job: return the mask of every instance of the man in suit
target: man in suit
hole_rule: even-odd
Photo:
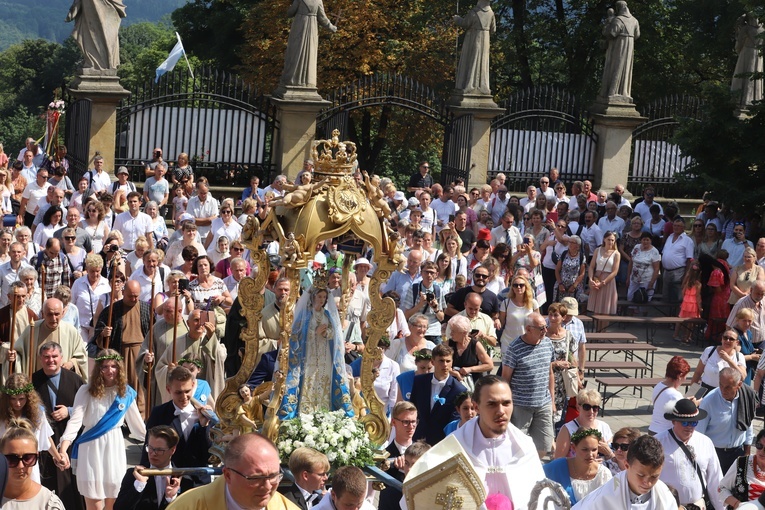
[[[134,468],[128,469],[123,479],[119,493],[114,505],[114,510],[163,510],[176,498],[179,493],[193,488],[193,482],[188,478],[181,478],[166,476],[143,476],[139,471],[144,470],[144,466],[139,465]],[[161,425],[148,430],[147,439],[148,456],[150,469],[163,469],[172,468],[171,459],[176,450],[179,440],[179,435],[172,427]]]
[[[249,433],[235,437],[227,446],[223,455],[223,475],[210,484],[182,494],[173,504],[172,510],[220,510],[226,508],[280,510],[298,510],[297,506],[277,491],[282,476],[278,450],[270,440],[256,433]]]
[[[71,370],[66,370],[62,368],[64,362],[61,345],[54,342],[46,342],[39,348],[39,363],[42,368],[32,374],[32,382],[45,407],[47,417],[53,430],[53,444],[58,444],[63,433],[66,428],[77,391],[84,383],[81,377]],[[53,459],[49,452],[45,451],[40,454],[40,464],[41,484],[57,494],[68,510],[80,510],[84,508],[83,501],[77,490],[71,468],[62,471],[55,466]]]
[[[200,467],[208,465],[209,449],[212,444],[209,438],[210,421],[191,404],[191,400],[194,390],[194,381],[191,372],[183,367],[176,367],[169,373],[167,381],[167,388],[172,400],[166,403],[154,407],[146,424],[147,430],[159,425],[166,425],[171,427],[178,433],[179,441],[175,452],[172,456],[172,461],[175,467]],[[192,475],[194,487],[210,483],[210,475]],[[145,450],[141,458],[141,465],[147,466],[150,459]]]
[[[322,498],[330,467],[328,459],[325,455],[313,449],[306,447],[299,447],[292,452],[289,461],[289,467],[295,478],[295,484],[279,489],[279,492],[303,510],[310,510],[316,506]]]
[[[396,402],[391,413],[395,434],[393,439],[386,449],[390,455],[388,459],[390,466],[386,473],[403,483],[405,476],[405,453],[407,449],[413,442],[413,438],[417,424],[417,408],[412,402],[406,401]],[[380,494],[378,510],[399,510],[399,503],[402,497],[402,492],[392,487],[386,487]]]
[[[415,376],[410,401],[415,404],[419,421],[412,440],[424,439],[428,444],[434,445],[445,437],[444,427],[457,417],[454,403],[457,395],[468,390],[465,386],[450,375],[453,358],[453,350],[448,345],[440,344],[433,349],[433,355],[434,373]]]

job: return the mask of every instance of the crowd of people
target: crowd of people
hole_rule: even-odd
[[[401,481],[416,462],[456,439],[478,471],[494,505],[505,497],[517,510],[526,508],[533,483],[546,477],[560,483],[576,508],[596,508],[623,497],[624,508],[715,507],[757,499],[765,488],[757,479],[763,432],[755,437],[751,425],[765,368],[759,362],[765,326],[760,311],[765,288],[765,237],[756,242],[758,223],[706,200],[687,235],[677,204],[657,204],[652,187],[630,204],[623,186],[596,192],[588,180],[565,185],[554,168],[519,198],[509,193],[501,173],[487,185],[468,189],[463,181],[439,186],[423,161],[402,192],[388,179],[375,179],[391,212],[384,220],[398,235],[405,261],[379,290],[396,304],[395,315],[379,345],[384,356],[374,364],[374,390],[391,422],[389,473]],[[10,474],[1,508],[136,509],[172,504],[171,508],[304,508],[402,508],[402,493],[391,487],[372,498],[362,472],[349,466],[335,471],[329,493],[324,491],[330,465],[324,453],[300,447],[287,459],[296,482],[279,496],[279,450],[257,433],[270,403],[281,335],[280,313],[293,288],[282,272],[277,240],[265,246],[272,264],[264,296],[255,370],[238,392],[243,401],[223,461],[223,476],[212,482],[207,472],[179,478],[143,475],[146,468],[207,466],[216,399],[242,364],[244,315],[237,296],[239,283],[253,268],[241,235],[249,215],[265,216],[293,186],[281,174],[263,189],[255,176],[238,200],[213,198],[206,178],[196,177],[185,153],[170,166],[158,147],[146,165],[142,193],[121,166],[113,183],[99,156],[74,188],[64,154],[47,160],[32,139],[14,162],[4,168],[3,211],[18,227],[0,233],[0,322],[3,392],[0,402],[0,441]],[[368,251],[346,265],[336,238],[313,245],[313,262],[300,274],[300,293],[290,334],[283,399],[277,404],[282,420],[324,410],[341,410],[351,419],[367,413],[360,382],[376,254]],[[684,359],[674,360],[654,392],[653,438],[627,428],[614,432],[598,418],[602,396],[583,386],[587,339],[579,313],[616,315],[620,296],[637,305],[659,298],[677,305],[680,316],[707,319],[706,335],[713,346],[705,350],[692,377],[707,394],[686,400],[678,389],[692,369]],[[127,470],[123,432],[145,443],[140,465]],[[310,181],[314,163],[308,159],[295,182]],[[684,330],[678,328],[677,341],[690,341]],[[750,485],[740,492],[741,475]]]

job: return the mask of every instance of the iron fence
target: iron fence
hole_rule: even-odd
[[[88,170],[89,164],[91,112],[92,103],[90,99],[76,99],[68,96],[64,99],[67,103],[65,117],[65,144],[67,148],[67,158],[69,162],[68,176],[75,186],[82,175]]]
[[[558,167],[562,178],[567,182],[594,178],[593,166],[597,139],[592,123],[574,96],[565,90],[555,86],[541,86],[518,91],[499,105],[506,112],[492,121],[489,172],[490,178],[501,172],[507,176],[506,184],[511,191],[523,191],[530,183],[536,183],[541,175],[548,172],[551,167]]]
[[[679,147],[671,141],[681,118],[701,120],[703,103],[698,97],[683,95],[671,95],[653,102],[640,109],[642,115],[649,119],[633,131],[632,142],[630,171],[628,179],[628,187],[631,192],[639,194],[641,189],[648,184],[654,185],[661,196],[670,193],[675,197],[684,194],[677,186],[676,175],[693,162],[690,157],[682,154]]]
[[[123,101],[118,109],[115,165],[125,165],[131,172],[131,180],[142,181],[145,162],[151,160],[154,146],[162,148],[171,165],[180,153],[187,153],[196,176],[206,176],[212,185],[246,186],[251,175],[257,175],[264,181],[269,181],[275,170],[272,158],[277,125],[275,108],[267,96],[235,75],[204,65],[192,77],[189,70],[181,67],[161,77],[157,83],[152,81],[133,91],[131,97]]]

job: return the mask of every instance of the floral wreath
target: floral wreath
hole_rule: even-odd
[[[95,360],[96,362],[109,361],[107,360],[123,361],[124,358],[121,355],[117,354],[109,354],[111,355],[107,355],[96,357]]]
[[[596,429],[591,428],[589,429],[581,429],[577,430],[574,434],[572,434],[570,439],[571,443],[577,443],[581,440],[589,436],[592,436],[598,439],[598,441],[602,440],[602,434]]]
[[[184,364],[185,363],[189,363],[194,365],[201,370],[203,368],[203,364],[200,360],[196,359],[192,360],[193,359],[182,358],[178,360],[177,365],[180,366]]]
[[[28,383],[20,388],[13,389],[6,387],[2,388],[2,392],[6,393],[8,395],[15,396],[23,394],[27,394],[34,391],[34,387],[32,383]]]

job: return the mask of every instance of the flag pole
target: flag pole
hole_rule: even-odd
[[[194,75],[188,59],[179,34],[176,32],[177,39],[181,44],[181,46],[184,58],[187,64],[192,80],[194,79]]]

